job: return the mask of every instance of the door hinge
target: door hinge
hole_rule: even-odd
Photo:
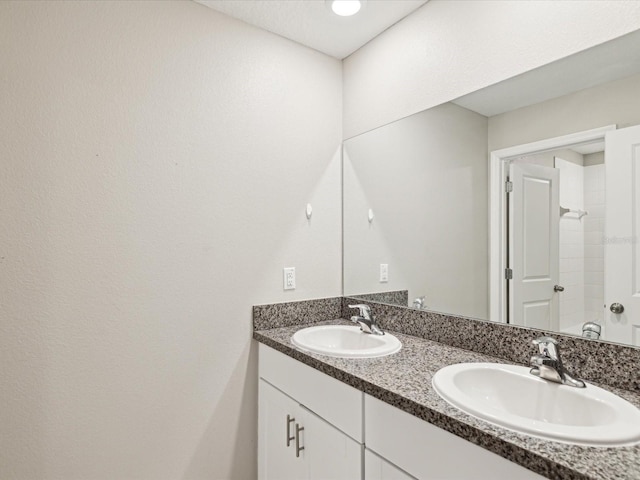
[[[508,180],[505,183],[505,191],[506,193],[510,193],[513,192],[513,182]]]
[[[510,268],[505,268],[505,279],[510,280],[514,279],[513,278],[513,270]]]

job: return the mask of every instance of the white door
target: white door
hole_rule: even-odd
[[[510,164],[510,179],[513,185],[513,190],[509,195],[509,263],[513,277],[509,284],[509,315],[510,323],[535,328],[558,331],[559,306],[558,295],[553,289],[559,282],[559,171],[553,168],[527,164]]]
[[[307,472],[306,478],[310,480],[359,480],[362,476],[362,470],[361,445],[333,426],[304,407],[300,407],[302,412],[301,416],[304,427],[302,438]]]
[[[640,232],[640,125],[606,133],[605,142],[605,236],[604,240],[605,282],[605,311],[604,340],[627,343],[640,346],[640,249],[638,244]],[[611,304],[621,304],[625,310],[621,313],[612,313]]]
[[[303,454],[296,458],[296,424],[300,425],[302,412],[297,402],[284,394],[260,378],[259,383],[259,406],[258,475],[261,480],[300,480],[306,478],[304,459]]]
[[[258,477],[262,480],[352,480],[361,478],[362,466],[361,445],[351,438],[265,381],[260,378],[259,388]]]

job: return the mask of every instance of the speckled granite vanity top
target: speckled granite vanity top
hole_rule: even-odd
[[[303,352],[292,345],[289,339],[296,331],[310,324],[253,331],[255,339],[289,356],[390,404],[551,479],[621,479],[640,480],[640,445],[629,447],[606,448],[575,446],[526,436],[490,424],[470,416],[449,405],[431,387],[432,376],[442,367],[452,364],[466,362],[484,362],[509,363],[504,360],[424,339],[393,332],[403,343],[402,351],[386,357],[369,359],[343,359]],[[640,408],[640,394],[608,386],[604,387]],[[342,319],[317,324],[350,324]]]

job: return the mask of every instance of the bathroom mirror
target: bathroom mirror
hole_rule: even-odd
[[[634,126],[640,125],[640,35],[638,31],[473,93],[346,140],[343,147],[344,295],[462,316],[555,330],[581,336],[588,321],[584,336],[640,346],[640,287],[634,283],[640,272],[640,258],[635,265],[637,242],[635,223],[640,221],[640,200],[636,200],[636,179],[640,190],[640,147],[635,148]],[[615,313],[614,303],[624,305],[624,312]]]

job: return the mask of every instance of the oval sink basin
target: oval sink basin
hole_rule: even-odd
[[[295,333],[290,340],[297,347],[303,350],[330,356],[346,358],[369,358],[385,356],[401,350],[401,342],[394,336],[388,333],[384,335],[378,335],[363,333],[358,326],[327,325],[306,328]]]
[[[530,374],[527,367],[486,363],[453,364],[443,368],[434,375],[432,382],[434,389],[444,400],[468,414],[497,425],[522,433],[566,443],[605,447],[630,445],[640,441],[640,410],[627,401],[612,393],[589,383],[585,388],[577,388],[548,381]]]

